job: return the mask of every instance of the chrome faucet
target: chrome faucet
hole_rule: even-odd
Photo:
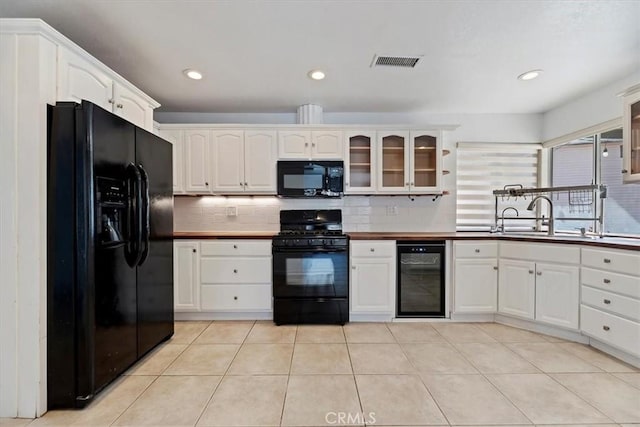
[[[539,199],[544,199],[548,201],[549,205],[549,210],[548,231],[548,235],[553,237],[554,233],[554,224],[553,207],[553,203],[549,197],[543,195],[539,195],[534,198],[533,199],[527,208],[527,210],[532,211],[536,201]]]
[[[501,222],[502,220],[501,226],[500,228],[502,232],[505,232],[504,221],[505,220],[504,215],[507,210],[513,210],[516,212],[516,216],[519,216],[519,211],[514,207],[508,207],[504,209],[503,210],[501,216]]]

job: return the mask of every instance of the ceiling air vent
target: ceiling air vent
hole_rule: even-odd
[[[375,55],[371,67],[385,66],[394,67],[411,68],[415,68],[422,56],[389,56]]]

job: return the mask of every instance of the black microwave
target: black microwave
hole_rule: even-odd
[[[343,161],[277,161],[277,195],[283,197],[342,197],[344,190],[344,165]]]

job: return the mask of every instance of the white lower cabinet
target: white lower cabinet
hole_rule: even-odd
[[[272,273],[271,240],[215,240],[201,243],[200,273],[201,291],[201,305],[202,311],[215,312],[245,312],[270,311],[272,307],[272,287],[271,283]]]
[[[200,310],[200,290],[199,267],[200,254],[199,253],[199,242],[195,241],[181,240],[174,241],[174,306],[176,312],[191,312]]]
[[[579,276],[580,248],[556,244],[521,243],[501,242],[500,251],[498,312],[576,330],[579,328]]]
[[[351,266],[350,283],[350,315],[357,320],[380,320],[393,318],[395,314],[396,253],[396,241],[367,241],[362,241],[351,241],[350,246],[350,262]]]
[[[174,273],[175,307],[176,312],[199,312],[206,317],[208,312],[212,318],[217,318],[216,314],[242,313],[243,318],[250,318],[252,313],[264,315],[272,310],[272,287],[271,283],[272,273],[271,240],[222,240],[202,240],[198,241],[178,240],[174,241]]]
[[[512,315],[529,319],[534,319],[535,315],[535,263],[526,261],[512,260],[505,260],[501,259],[499,262],[499,292],[498,312]]]
[[[560,265],[538,263],[536,266],[536,297],[535,319],[541,321],[566,327],[572,329],[577,329],[579,324],[579,267]]]
[[[497,311],[497,287],[498,277],[497,242],[484,242],[480,241],[464,242],[455,242],[454,246],[454,313],[493,313]]]
[[[630,354],[636,358],[640,358],[640,252],[619,250],[584,248],[582,252],[581,287],[581,327],[582,333],[591,337],[598,341]]]

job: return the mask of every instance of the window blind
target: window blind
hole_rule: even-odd
[[[495,223],[495,198],[492,192],[496,189],[501,189],[506,185],[520,184],[525,187],[537,187],[541,144],[498,144],[476,143],[457,143],[457,231],[488,231]],[[513,207],[517,209],[521,218],[530,217],[534,214],[526,210],[530,200],[510,198],[499,198],[498,209],[498,215],[507,207]],[[512,229],[531,229],[534,221],[518,220],[505,220],[505,227]],[[515,212],[509,209],[507,216],[515,216]]]

